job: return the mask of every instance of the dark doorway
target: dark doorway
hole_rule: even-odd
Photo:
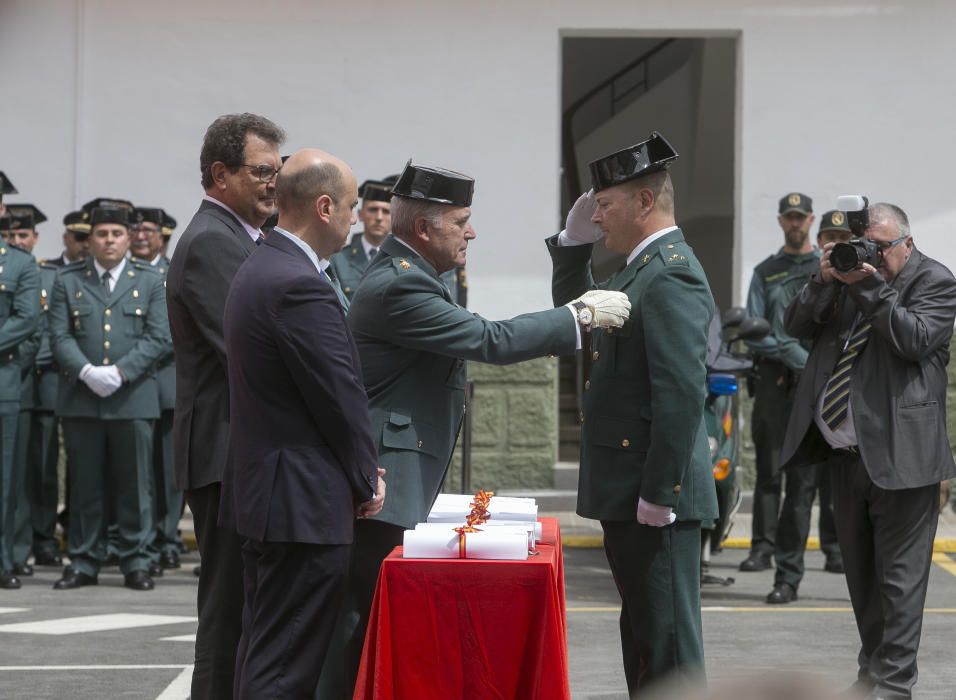
[[[562,40],[562,167],[561,208],[562,218],[578,195],[591,186],[587,166],[591,160],[647,138],[652,130],[661,132],[681,155],[671,168],[675,189],[677,221],[706,271],[718,308],[726,308],[732,303],[734,270],[737,38],[728,36],[683,38],[662,36],[606,37],[565,36]],[[580,386],[585,368],[572,358],[563,358],[560,375],[560,460],[578,460]],[[625,260],[597,243],[593,257],[595,279],[604,280]]]

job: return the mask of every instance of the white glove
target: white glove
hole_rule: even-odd
[[[115,367],[94,367],[91,363],[84,366],[79,375],[79,379],[85,383],[96,395],[102,398],[108,397],[116,391],[122,384],[122,380],[121,376]]]
[[[592,189],[578,198],[569,212],[566,221],[566,229],[562,232],[572,245],[593,243],[604,237],[604,233],[598,225],[591,222],[591,218],[596,210],[597,201]]]
[[[591,322],[585,325],[590,328],[596,327],[600,328],[621,327],[630,314],[631,305],[627,295],[622,292],[601,290],[591,290],[569,304],[572,308],[576,302],[583,302],[591,313]]]
[[[637,521],[641,524],[656,527],[663,527],[671,524],[676,521],[676,515],[671,507],[657,505],[646,501],[642,498],[639,498],[637,510]]]

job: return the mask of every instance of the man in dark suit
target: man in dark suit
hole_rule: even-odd
[[[281,164],[278,148],[284,140],[284,132],[268,119],[249,113],[219,117],[206,131],[200,158],[205,199],[180,238],[167,276],[167,302],[176,362],[176,399],[174,419],[174,453],[177,485],[186,491],[186,501],[192,512],[202,563],[198,592],[198,624],[191,696],[199,698],[231,698],[236,651],[241,630],[242,572],[240,542],[234,531],[218,528],[220,485],[225,461],[229,427],[227,363],[223,333],[223,312],[230,282],[242,263],[256,248],[260,227],[275,209],[275,177]]]
[[[590,163],[594,193],[580,197],[568,216],[567,230],[547,241],[553,264],[553,297],[557,305],[595,286],[590,269],[592,243],[603,237],[609,249],[628,256],[626,266],[601,287],[626,292],[633,312],[622,328],[593,332],[591,373],[586,384],[577,513],[601,521],[608,562],[622,601],[620,628],[626,682],[632,696],[665,677],[700,679],[704,670],[700,601],[701,521],[718,516],[704,416],[707,328],[715,307],[703,269],[675,223],[673,186],[666,167],[678,154],[656,131],[650,139]]]
[[[891,204],[871,205],[865,236],[879,248],[874,260],[842,274],[832,266],[833,243],[825,246],[820,267],[789,307],[785,321],[788,334],[815,341],[798,387],[781,457],[785,467],[826,461],[831,472],[836,529],[861,642],[857,687],[870,698],[909,698],[917,677],[917,654],[939,508],[938,483],[956,475],[945,420],[948,350],[956,314],[956,280],[948,269],[915,248],[905,212]]]
[[[347,326],[340,298],[324,270],[349,233],[358,197],[355,178],[345,163],[319,150],[303,150],[289,158],[278,181],[279,225],[236,274],[226,305],[224,325],[229,368],[231,432],[222,489],[220,523],[246,538],[243,547],[245,590],[242,637],[238,653],[234,698],[309,698],[317,684],[344,591],[355,517],[376,515],[384,497],[357,350]]]

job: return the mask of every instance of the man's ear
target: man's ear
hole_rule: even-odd
[[[643,213],[648,213],[653,209],[655,201],[653,192],[647,188],[641,188],[639,191],[640,205]]]
[[[430,233],[427,218],[424,216],[419,216],[414,219],[413,230],[414,236],[415,238],[426,242],[430,240]]]
[[[228,170],[227,166],[222,161],[216,161],[210,166],[210,170],[214,184],[214,185],[220,189],[225,189],[226,187],[225,176]]]
[[[332,214],[333,201],[329,195],[323,194],[315,201],[315,210],[318,217],[323,223],[327,223],[331,220]]]

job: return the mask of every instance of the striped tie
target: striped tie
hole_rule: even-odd
[[[831,431],[836,431],[846,419],[849,409],[851,372],[855,361],[864,348],[868,340],[872,325],[869,320],[863,320],[852,332],[843,351],[825,388],[821,412],[821,417]]]

